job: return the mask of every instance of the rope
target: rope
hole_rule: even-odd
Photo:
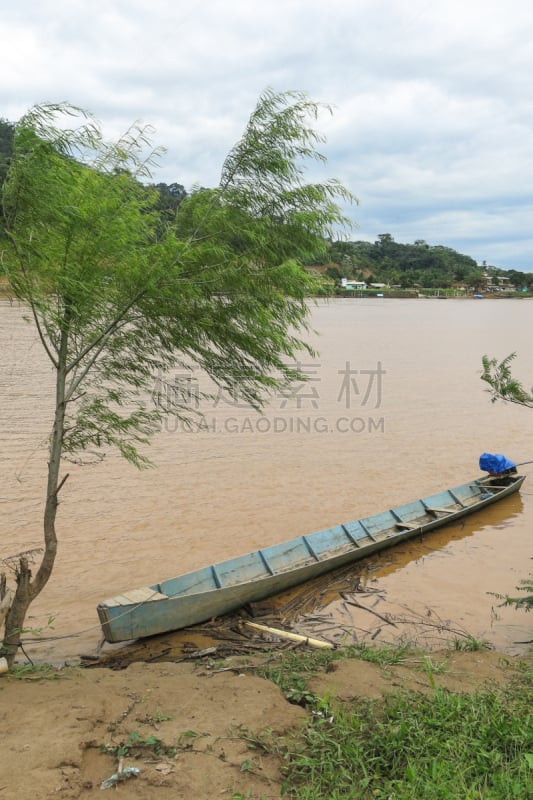
[[[29,642],[48,642],[72,638],[76,638],[86,633],[88,633],[101,628],[100,623],[71,634],[66,634],[57,636],[43,637],[38,637],[25,639],[21,639],[20,644],[25,644]],[[158,591],[154,591],[151,596],[140,602],[134,606],[129,608],[114,618],[116,620],[120,619],[125,616],[134,612],[135,610],[149,602],[153,596],[159,593]]]

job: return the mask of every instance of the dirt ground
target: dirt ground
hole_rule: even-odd
[[[253,675],[249,665],[280,657],[272,652],[250,658],[203,659],[201,663],[133,663],[124,670],[70,668],[23,679],[8,675],[0,676],[0,723],[3,737],[0,752],[0,800],[39,800],[101,797],[101,783],[117,771],[122,746],[122,769],[135,767],[140,773],[108,789],[113,796],[143,800],[237,798],[280,798],[283,777],[279,760],[249,746],[254,734],[269,729],[279,734],[295,729],[307,719],[307,711],[286,701],[276,685]],[[384,668],[359,660],[333,662],[325,673],[309,679],[309,690],[347,703],[356,696],[375,697],[400,687],[429,692],[433,682],[453,691],[469,691],[487,684],[500,684],[511,678],[517,661],[492,651],[452,652],[410,656],[402,666]]]

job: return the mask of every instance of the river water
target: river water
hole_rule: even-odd
[[[319,355],[301,360],[310,381],[272,400],[262,417],[242,406],[238,397],[222,396],[204,405],[205,423],[193,433],[169,422],[153,441],[148,454],[158,467],[140,472],[110,452],[101,463],[83,466],[65,463],[69,478],[62,491],[58,519],[59,549],[55,573],[30,612],[27,637],[68,637],[26,645],[32,658],[57,662],[96,651],[100,637],[95,605],[107,597],[270,544],[374,513],[477,477],[479,456],[483,451],[503,453],[517,462],[533,459],[533,410],[491,401],[480,379],[482,354],[500,357],[517,350],[516,373],[528,386],[533,375],[532,300],[392,300],[376,298],[322,301],[312,307],[312,343]],[[456,525],[383,554],[364,566],[372,587],[396,612],[445,621],[508,652],[521,652],[532,635],[530,617],[513,609],[502,609],[490,592],[516,594],[515,587],[531,570],[533,515],[533,464],[521,493]],[[46,458],[45,444],[50,420],[53,375],[31,325],[20,308],[0,300],[0,397],[1,559],[40,546]],[[347,611],[329,596],[328,617],[338,621]],[[204,387],[199,373],[191,383],[191,403]]]

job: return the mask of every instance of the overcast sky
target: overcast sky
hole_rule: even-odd
[[[351,213],[359,226],[350,238],[374,241],[379,233],[390,233],[399,243],[423,239],[432,245],[447,245],[483,263],[533,272],[533,3],[529,0],[270,0],[75,0],[16,0],[3,4],[0,20],[0,116],[15,122],[35,102],[66,100],[89,109],[101,120],[105,134],[113,139],[138,118],[156,127],[155,142],[168,150],[154,181],[215,186],[223,158],[239,136],[262,90],[305,90],[313,99],[334,105],[334,117],[322,116],[317,127],[328,137],[322,149],[328,160],[325,171],[311,178],[338,177],[360,200]]]

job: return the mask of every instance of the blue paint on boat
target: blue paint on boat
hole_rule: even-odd
[[[368,517],[338,525],[234,558],[146,587],[126,591],[99,604],[97,609],[105,639],[110,642],[126,641],[187,627],[234,610],[248,603],[268,597],[417,535],[424,534],[474,512],[519,490],[525,478],[516,473],[480,478]]]

